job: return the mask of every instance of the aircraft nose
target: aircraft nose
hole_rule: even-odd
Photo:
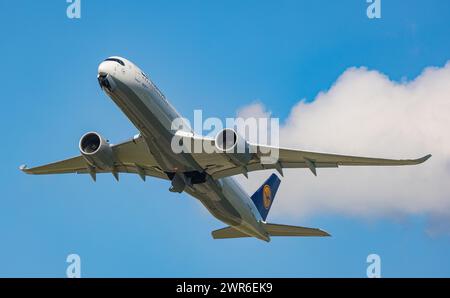
[[[110,92],[114,92],[116,85],[112,76],[114,72],[114,62],[108,61],[104,61],[99,65],[98,70],[98,74],[97,79],[99,84],[102,89],[106,89]]]
[[[98,70],[98,74],[99,76],[111,74],[113,72],[114,66],[114,62],[110,61],[104,61],[99,65]]]

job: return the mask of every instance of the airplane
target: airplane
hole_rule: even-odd
[[[217,239],[252,237],[269,242],[272,236],[313,236],[322,237],[331,235],[321,229],[270,223],[266,220],[281,181],[277,174],[272,174],[253,195],[249,196],[235,180],[232,176],[260,170],[276,170],[281,177],[285,168],[307,168],[316,176],[318,168],[336,168],[340,166],[393,166],[421,164],[432,156],[428,155],[421,158],[399,160],[350,156],[311,152],[277,147],[278,153],[278,161],[273,163],[264,163],[260,161],[269,149],[267,145],[251,144],[238,135],[233,129],[227,128],[219,132],[215,138],[202,137],[191,131],[178,132],[172,129],[172,120],[182,117],[167,100],[163,94],[143,71],[127,59],[117,56],[112,56],[101,62],[98,68],[98,81],[101,88],[122,111],[138,130],[139,134],[127,141],[113,145],[97,132],[89,132],[83,135],[79,142],[80,155],[57,162],[31,168],[24,165],[19,169],[28,174],[62,174],[66,173],[89,174],[95,182],[97,173],[110,173],[119,181],[119,173],[135,173],[145,182],[146,176],[159,178],[171,181],[170,191],[178,193],[185,192],[200,201],[212,215],[228,226],[212,232],[212,238]],[[186,139],[207,143],[218,148],[213,152],[176,153],[171,149],[171,140],[180,133]],[[238,152],[231,150],[238,143],[257,150]]]

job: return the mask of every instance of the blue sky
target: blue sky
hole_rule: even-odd
[[[450,1],[383,1],[381,20],[369,20],[366,15],[366,0],[329,1],[82,1],[82,18],[74,21],[66,17],[66,2],[62,0],[0,1],[2,107],[1,111],[2,147],[0,218],[0,276],[65,277],[67,254],[80,254],[82,277],[194,277],[201,276],[346,277],[365,277],[367,254],[378,253],[382,258],[382,276],[450,276],[450,238],[446,236],[429,237],[425,232],[426,218],[420,215],[409,217],[400,221],[384,219],[368,222],[335,214],[321,215],[306,219],[289,217],[290,224],[324,227],[333,234],[333,238],[321,239],[301,238],[275,239],[269,244],[253,239],[212,241],[210,231],[224,226],[207,213],[197,201],[187,196],[168,193],[168,182],[149,179],[144,183],[136,176],[122,176],[119,184],[109,175],[100,176],[95,184],[85,175],[27,176],[18,171],[19,164],[35,165],[76,155],[78,139],[85,131],[97,130],[115,143],[136,134],[136,130],[110,99],[102,93],[96,80],[97,65],[106,57],[116,55],[128,57],[145,71],[183,115],[191,119],[194,109],[203,109],[204,116],[233,117],[239,108],[257,100],[262,101],[277,118],[285,119],[293,106],[302,98],[313,99],[320,91],[328,89],[349,66],[365,66],[379,71],[398,81],[415,78],[427,66],[443,66],[450,57]]]

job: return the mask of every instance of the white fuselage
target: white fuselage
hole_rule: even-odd
[[[147,144],[149,151],[158,163],[160,170],[165,172],[168,176],[176,174],[189,172],[193,175],[200,174],[205,175],[193,155],[186,153],[174,153],[171,148],[171,141],[176,132],[171,129],[173,120],[182,117],[166,99],[162,93],[138,67],[126,59],[119,57],[110,57],[99,65],[98,75],[108,81],[108,87],[102,86],[102,88],[137,128]],[[253,202],[248,195],[232,177],[215,180],[207,174],[205,182],[191,185],[184,189],[187,193],[200,200],[213,216],[246,234],[267,241],[271,240],[261,224],[262,219]]]

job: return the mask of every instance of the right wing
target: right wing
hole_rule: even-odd
[[[147,176],[150,176],[164,179],[168,179],[167,175],[159,168],[156,162],[150,153],[142,136],[125,142],[111,146],[113,151],[114,159],[114,169],[116,173],[134,173],[140,175],[143,179]],[[44,165],[31,168],[27,168],[26,166],[21,166],[20,169],[27,174],[35,174],[39,175],[44,174],[60,174],[71,173],[84,174],[88,173],[92,175],[92,169],[81,155],[72,158]],[[99,169],[94,169],[96,173],[112,173],[112,172]]]

